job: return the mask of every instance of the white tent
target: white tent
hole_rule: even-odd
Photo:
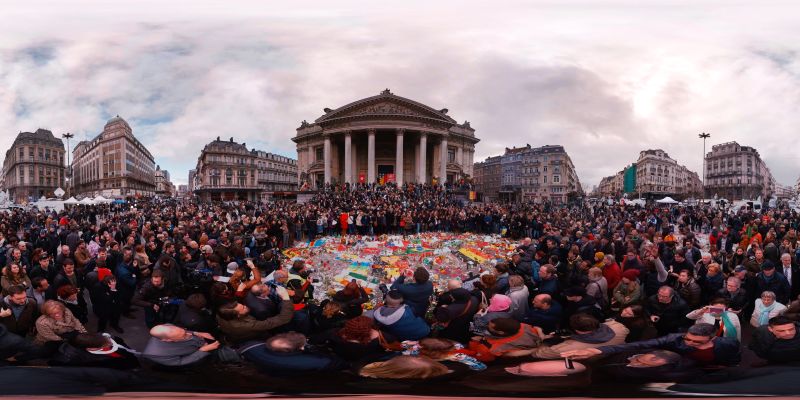
[[[679,202],[675,200],[668,196],[660,200],[656,200],[656,203],[663,204],[676,204]]]
[[[78,204],[85,205],[91,205],[95,204],[93,200],[88,197],[85,197],[85,198],[79,201]]]
[[[97,204],[102,204],[109,203],[114,202],[112,201],[114,200],[105,198],[101,195],[97,195],[93,200],[94,203]]]
[[[74,196],[64,201],[64,204],[68,205],[79,204],[79,202]]]

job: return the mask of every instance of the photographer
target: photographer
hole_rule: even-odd
[[[145,311],[145,322],[148,328],[152,328],[161,323],[168,322],[175,313],[174,306],[169,300],[170,292],[164,283],[163,274],[160,270],[156,270],[152,274],[149,281],[142,285],[141,289],[135,295],[132,302],[134,305],[141,306]]]
[[[265,338],[269,331],[279,327],[285,325],[291,321],[294,310],[289,294],[285,288],[276,285],[276,291],[280,300],[280,312],[276,316],[260,321],[250,314],[250,309],[246,305],[236,302],[231,302],[220,307],[217,314],[217,321],[221,330],[230,342],[235,344],[250,340]]]
[[[688,319],[696,321],[695,324],[706,323],[714,326],[717,330],[717,336],[722,337],[733,337],[741,342],[741,328],[739,318],[737,314],[728,310],[728,303],[726,299],[722,298],[716,298],[711,301],[709,305],[703,307],[690,312],[686,316]]]

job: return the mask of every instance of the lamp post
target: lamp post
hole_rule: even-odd
[[[66,187],[67,185],[67,198],[71,197],[71,183],[72,185],[71,179],[72,175],[70,155],[70,140],[75,135],[68,132],[61,135],[67,142],[67,164],[66,177],[68,181]]]
[[[703,184],[701,200],[704,204],[705,191],[706,169],[706,139],[710,138],[710,134],[704,132],[698,135],[699,138],[703,139],[703,157],[702,159],[703,177],[702,186]]]

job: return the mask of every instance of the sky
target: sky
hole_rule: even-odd
[[[701,172],[703,145],[698,133],[710,132],[707,151],[715,144],[733,141],[756,148],[780,184],[795,184],[800,172],[800,40],[800,3],[716,1],[399,1],[176,1],[0,0],[0,149],[8,149],[19,131],[52,130],[57,136],[70,131],[80,140],[96,137],[110,117],[121,115],[176,184],[185,184],[203,146],[219,136],[246,143],[247,147],[297,157],[292,137],[301,121],[321,117],[324,107],[336,108],[386,89],[437,109],[448,108],[450,116],[477,129],[476,162],[512,146],[560,144],[569,152],[583,186],[588,189],[636,160],[641,150],[660,148],[692,170]]]

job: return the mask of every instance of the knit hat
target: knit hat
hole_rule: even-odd
[[[631,281],[636,281],[640,273],[638,269],[627,269],[622,273],[622,277],[627,279]]]
[[[488,306],[487,311],[490,312],[496,312],[509,310],[510,306],[511,306],[512,302],[511,298],[505,295],[496,294],[491,297],[489,308]]]
[[[602,260],[605,256],[606,255],[602,252],[596,252],[594,256],[595,260],[598,261]]]

